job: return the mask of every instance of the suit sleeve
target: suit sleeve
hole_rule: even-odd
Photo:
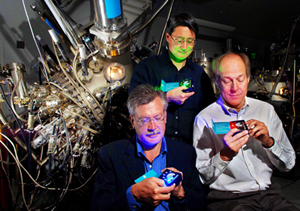
[[[195,165],[196,159],[196,154],[194,148],[189,148],[193,150],[191,150],[187,151],[190,156],[185,156],[192,159],[188,160],[190,159],[186,159],[182,162],[190,169],[184,172],[183,173],[183,183],[182,183],[185,193],[185,199],[184,203],[178,203],[173,197],[172,199],[175,209],[170,208],[172,209],[169,210],[193,210],[202,211],[207,210],[207,198],[206,193],[199,178],[199,174],[197,170]]]
[[[129,210],[126,194],[126,189],[122,192],[118,193],[117,188],[117,173],[114,168],[110,158],[101,147],[98,154],[98,170],[96,179],[94,189],[91,206],[91,211],[102,210],[100,211],[109,210]]]

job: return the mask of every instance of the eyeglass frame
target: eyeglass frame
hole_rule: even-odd
[[[159,124],[163,122],[166,118],[166,116],[164,115],[160,116],[159,114],[160,118],[161,119],[156,120],[157,117],[150,118],[146,117],[138,119],[138,120],[134,117],[139,126],[143,126],[147,125],[147,126],[151,123],[151,119],[155,124]],[[142,119],[146,120],[148,120],[143,123],[142,124],[141,120],[144,120]]]
[[[182,43],[186,42],[186,44],[191,46],[194,45],[195,45],[196,41],[196,39],[192,38],[188,38],[180,37],[176,36],[175,39],[174,39],[172,35],[169,36],[174,40],[172,41],[175,41],[177,46],[178,45],[182,45]],[[193,39],[193,43],[188,43],[188,39]],[[181,38],[184,40],[181,41],[175,40],[176,38]]]

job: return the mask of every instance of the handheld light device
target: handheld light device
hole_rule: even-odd
[[[165,186],[170,186],[174,184],[175,184],[176,187],[182,180],[182,175],[180,173],[172,171],[168,169],[167,169],[158,177],[163,180],[165,184]]]
[[[179,85],[179,86],[187,88],[187,89],[181,91],[184,92],[192,92],[194,91],[193,87],[194,89],[194,84],[192,79],[186,79],[182,81],[181,81]]]

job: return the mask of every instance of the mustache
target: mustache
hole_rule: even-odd
[[[160,134],[162,133],[159,131],[152,131],[154,132],[148,132],[146,135],[146,136],[150,136]]]

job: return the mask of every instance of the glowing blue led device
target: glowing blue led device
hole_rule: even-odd
[[[165,184],[165,186],[170,186],[174,184],[175,184],[176,187],[182,180],[182,175],[180,173],[172,171],[168,169],[167,169],[158,177],[163,180]]]

